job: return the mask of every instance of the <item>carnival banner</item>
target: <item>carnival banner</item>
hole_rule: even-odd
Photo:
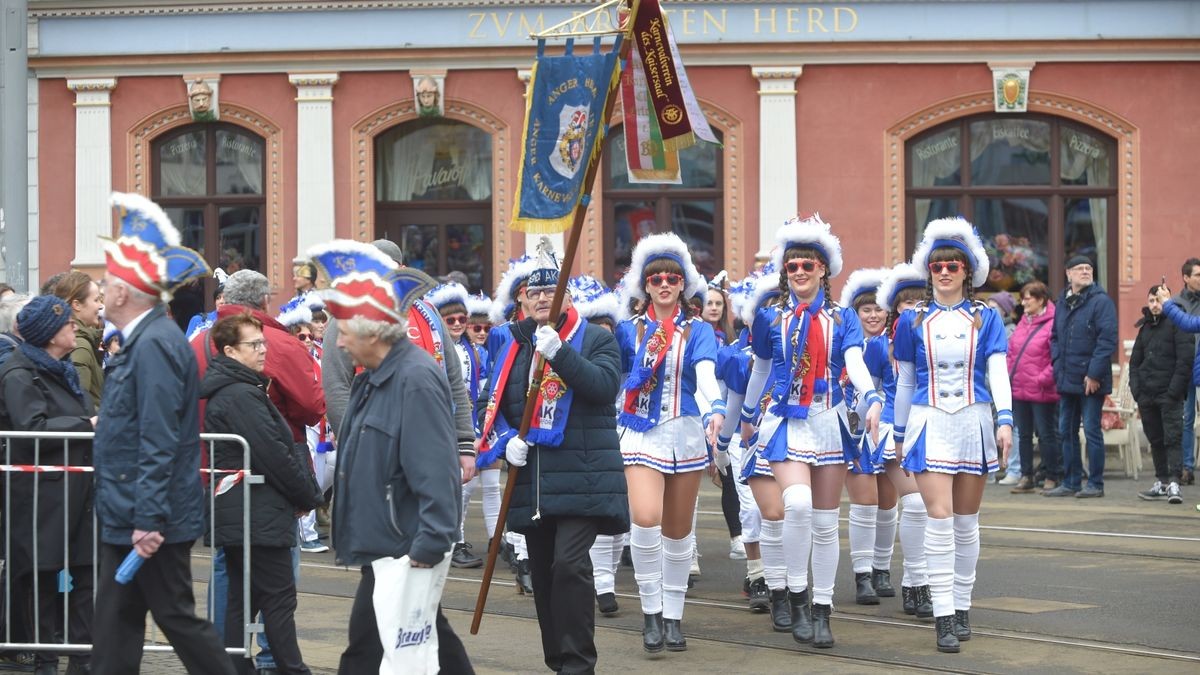
[[[632,50],[621,75],[621,85],[623,120],[623,132],[628,178],[630,183],[682,184],[678,152],[667,151],[664,146],[660,127],[651,107],[649,91],[640,57],[637,50]]]
[[[642,63],[650,98],[661,133],[664,148],[668,151],[678,151],[695,144],[696,140],[718,143],[701,110],[686,75],[677,45],[657,0],[641,0],[641,7],[634,18],[633,39]]]
[[[617,54],[621,41],[619,37],[610,52],[603,52],[597,40],[592,52],[582,56],[573,54],[573,43],[569,40],[563,56],[545,56],[544,41],[539,41],[538,54],[531,77],[517,186],[517,198],[511,228],[530,233],[557,233],[570,229],[576,207],[588,186],[583,185],[588,166],[601,150],[603,116],[607,98],[618,83]]]

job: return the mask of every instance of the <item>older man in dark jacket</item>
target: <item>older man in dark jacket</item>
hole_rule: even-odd
[[[310,672],[302,660],[295,629],[296,593],[291,551],[297,540],[296,513],[309,511],[322,501],[322,493],[309,466],[308,455],[293,442],[287,423],[265,393],[270,382],[262,373],[268,348],[260,322],[249,314],[237,314],[217,321],[210,333],[220,355],[212,359],[202,382],[201,397],[208,400],[204,426],[209,433],[237,434],[246,439],[250,449],[250,470],[266,480],[250,487],[250,615],[261,610],[276,670],[282,673],[306,674]],[[245,549],[243,526],[245,488],[235,484],[237,474],[222,474],[216,490],[214,546],[223,547],[229,576],[240,581],[228,585],[227,598],[214,598],[215,602],[227,601],[224,643],[230,647],[242,646],[244,632],[242,575]],[[236,442],[217,442],[212,465],[219,470],[240,470],[245,468],[244,448]],[[251,660],[238,655],[233,662],[241,672],[252,673]]]
[[[1139,493],[1139,497],[1146,500],[1166,499],[1171,504],[1182,504],[1180,487],[1182,466],[1181,436],[1182,428],[1182,409],[1190,379],[1189,365],[1192,357],[1193,338],[1167,318],[1163,312],[1163,302],[1170,297],[1162,286],[1156,285],[1150,289],[1147,305],[1143,310],[1143,317],[1137,324],[1139,329],[1129,361],[1130,390],[1137,404],[1150,445],[1155,468],[1156,482],[1149,490]]]
[[[111,362],[94,442],[97,487],[95,500],[101,528],[100,569],[94,626],[93,671],[96,675],[138,673],[145,631],[145,614],[149,609],[190,673],[218,673],[232,675],[234,671],[211,624],[196,616],[190,565],[190,548],[206,529],[203,493],[199,477],[200,449],[198,408],[199,380],[195,358],[177,325],[168,317],[160,300],[135,288],[110,272],[106,277],[106,315],[125,335],[122,351]],[[146,561],[129,585],[115,582],[114,573],[132,547]]]
[[[1117,317],[1114,302],[1093,280],[1094,268],[1090,259],[1083,255],[1074,255],[1066,263],[1066,273],[1069,284],[1057,302],[1051,337],[1052,360],[1056,384],[1060,397],[1060,436],[1062,444],[1064,479],[1062,484],[1044,494],[1049,497],[1104,497],[1103,478],[1105,451],[1100,415],[1105,396],[1112,392],[1111,363],[1117,341]],[[1083,470],[1078,437],[1081,420],[1086,440],[1088,459],[1088,485],[1081,486]]]
[[[593,673],[597,662],[594,634],[595,595],[589,550],[598,534],[616,535],[629,530],[627,490],[616,430],[614,402],[620,386],[620,357],[617,342],[607,330],[589,324],[569,305],[555,328],[549,312],[559,272],[553,261],[543,261],[527,280],[526,296],[533,304],[530,317],[512,325],[512,340],[500,349],[491,374],[492,392],[488,392],[480,422],[486,440],[499,443],[498,427],[519,428],[526,405],[535,405],[531,427],[525,439],[512,435],[505,443],[505,456],[511,465],[526,467],[518,473],[507,520],[509,528],[526,536],[545,663],[552,671],[564,673]],[[538,356],[548,364],[539,390],[532,400],[526,398],[529,375]],[[504,417],[499,426],[489,407]]]

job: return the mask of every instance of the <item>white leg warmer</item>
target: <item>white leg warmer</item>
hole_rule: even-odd
[[[662,536],[662,545],[663,562],[662,569],[662,610],[664,619],[681,619],[684,608],[684,599],[687,589],[687,582],[693,554],[693,537],[689,536],[682,539],[673,539]]]
[[[760,533],[760,547],[765,580],[770,590],[782,590],[788,586],[787,577],[787,564],[783,547],[783,540],[784,521],[775,521],[763,520]]]
[[[850,504],[849,513],[849,538],[850,546],[849,550],[853,573],[859,573],[870,572],[876,537],[876,521],[879,508],[875,505]]]
[[[318,533],[316,527],[316,510],[307,513],[299,519],[299,532],[301,542],[314,541],[318,539]]]
[[[515,552],[518,560],[525,560],[529,558],[525,537],[524,535],[510,531],[505,534],[506,538],[509,544],[513,546]]]
[[[765,572],[764,565],[761,559],[751,559],[747,558],[747,576],[752,582],[760,578],[765,578]],[[780,573],[780,582],[782,586],[784,575]]]
[[[742,457],[746,452],[740,443],[731,444],[730,451],[732,461],[730,470],[736,471],[734,484],[739,503],[739,517],[742,529],[742,543],[756,543],[760,541],[760,531],[762,519],[760,510],[755,500],[750,486],[735,478],[740,475],[742,464]],[[733,445],[738,445],[738,450],[735,455]]]
[[[901,497],[900,502],[902,506],[899,529],[899,537],[904,557],[902,585],[910,588],[927,585],[928,581],[924,543],[927,512],[920,493],[912,493]]]
[[[935,617],[952,615],[954,610],[953,594],[955,562],[954,541],[955,537],[953,518],[931,518],[927,519],[925,538],[925,548],[929,583]]]
[[[979,525],[978,513],[965,515],[955,514],[953,519],[955,552],[953,588],[954,610],[969,610],[971,606],[971,597],[976,576],[976,568],[980,550]]]
[[[663,539],[660,525],[647,528],[632,524],[630,534],[631,555],[634,567],[635,579],[638,585],[643,614],[655,614],[663,611],[663,568],[664,564]],[[689,547],[687,554],[689,564],[691,552]],[[686,566],[685,568],[684,586],[686,590]]]
[[[482,490],[482,505],[485,524],[489,539],[495,535],[501,500],[501,489],[499,480],[500,472],[497,468],[496,470],[487,470],[480,472],[478,477],[481,482]]]
[[[480,477],[477,475],[468,482],[462,486],[461,499],[461,512],[460,529],[458,542],[465,542],[465,524],[467,519],[469,502],[472,495],[480,483]]]
[[[813,512],[811,487],[801,484],[796,484],[785,489],[782,494],[785,510],[783,533],[783,551],[787,566],[787,587],[793,592],[800,592],[808,587],[808,569],[813,540],[812,535]]]
[[[615,577],[616,567],[613,563],[612,554],[612,541],[614,537],[610,535],[598,535],[588,553],[592,561],[594,580],[594,585],[596,594],[615,592]]]
[[[872,568],[880,570],[890,570],[895,543],[898,515],[898,507],[894,506],[889,509],[879,509],[876,518],[876,528]]]
[[[813,604],[831,605],[840,553],[838,520],[840,509],[814,509],[812,525],[812,600]]]

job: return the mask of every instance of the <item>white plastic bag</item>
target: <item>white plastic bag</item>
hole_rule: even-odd
[[[375,581],[372,599],[379,633],[383,649],[383,658],[379,671],[379,675],[410,675],[435,674],[439,672],[438,643],[435,624],[437,611],[449,570],[451,554],[447,553],[442,561],[431,568],[413,568],[409,557],[379,559],[372,562]]]

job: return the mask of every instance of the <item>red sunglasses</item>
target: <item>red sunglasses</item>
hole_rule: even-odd
[[[808,258],[803,260],[792,260],[785,263],[785,268],[788,274],[792,274],[796,273],[802,269],[807,273],[811,273],[824,266],[819,262]]]
[[[453,326],[462,325],[466,325],[467,321],[467,316],[464,314],[454,314],[443,318],[447,325]]]
[[[945,272],[952,274],[957,274],[960,270],[965,269],[965,265],[963,263],[956,261],[951,261],[947,262],[932,262],[927,265],[932,274],[941,274]]]
[[[477,333],[484,333],[489,330],[490,326],[485,324],[470,324],[468,329],[472,332]]]
[[[651,286],[660,286],[664,284],[671,286],[677,286],[682,283],[683,278],[680,274],[670,273],[660,273],[651,275],[645,277],[645,282]]]

